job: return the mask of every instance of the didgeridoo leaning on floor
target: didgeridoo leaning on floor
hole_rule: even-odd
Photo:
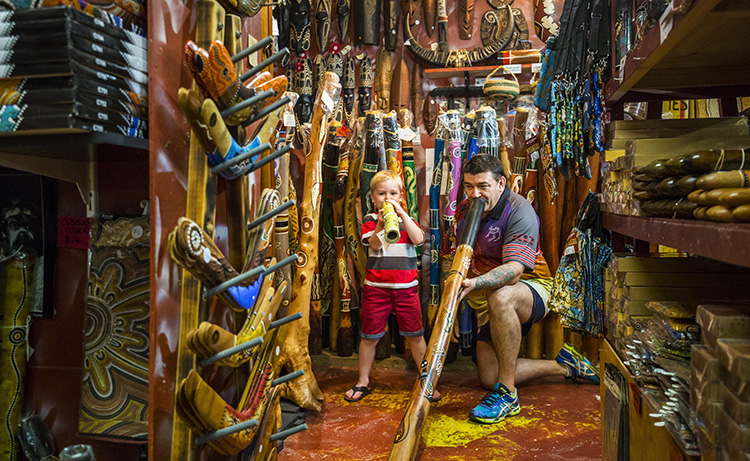
[[[482,199],[473,199],[468,210],[456,252],[446,280],[438,313],[421,367],[419,378],[414,386],[399,427],[388,460],[393,461],[415,460],[423,425],[429,412],[430,401],[443,367],[457,310],[459,293],[473,256],[473,249],[485,204]]]

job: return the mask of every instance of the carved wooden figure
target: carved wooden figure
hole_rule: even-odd
[[[364,117],[371,110],[373,85],[374,76],[373,75],[372,62],[369,57],[365,54],[361,61],[359,71],[358,94],[358,113],[360,117]]]

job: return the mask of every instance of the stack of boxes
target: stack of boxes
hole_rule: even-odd
[[[0,12],[0,133],[17,132],[46,132],[85,131],[112,132],[139,138],[147,138],[147,91],[148,85],[146,40],[144,31],[135,26],[126,26],[122,20],[97,10],[98,18],[68,6]]]
[[[750,460],[750,375],[750,304],[726,305],[707,305],[698,306],[697,320],[701,327],[703,345],[693,346],[691,358],[691,405],[695,412],[701,456],[705,461],[722,460]]]
[[[750,146],[748,122],[746,117],[729,117],[725,118],[652,120],[634,121],[614,121],[607,125],[606,139],[607,147],[604,153],[602,165],[602,210],[616,214],[629,215],[641,215],[639,201],[633,198],[633,181],[638,179],[633,172],[634,168],[646,165],[658,159],[668,159],[678,155],[691,153],[701,150],[743,148]]]

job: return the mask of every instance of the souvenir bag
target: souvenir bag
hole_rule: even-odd
[[[519,95],[520,89],[519,83],[515,75],[507,71],[503,66],[499,66],[489,74],[484,84],[483,91],[486,96],[494,100],[514,100]],[[494,74],[501,69],[510,75],[513,79],[509,79],[504,77],[493,77]]]

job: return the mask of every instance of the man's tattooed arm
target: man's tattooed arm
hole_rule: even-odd
[[[475,278],[475,288],[497,288],[518,282],[524,270],[523,266],[519,263],[512,260],[511,262],[501,265],[482,275]]]

